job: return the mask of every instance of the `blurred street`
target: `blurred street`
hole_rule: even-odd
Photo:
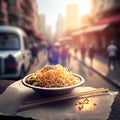
[[[90,61],[88,56],[85,57],[85,59],[84,64],[83,61],[81,59],[80,53],[78,53],[76,59],[77,60],[82,62],[84,65],[97,73],[110,82],[116,86],[120,88],[120,80],[119,82],[120,76],[120,68],[119,70],[120,66],[120,61],[117,61],[116,64],[116,70],[113,70],[113,68],[109,69],[108,66],[108,59],[104,57],[99,55],[95,55],[94,57],[92,66],[90,65]],[[75,52],[71,51],[72,54],[75,58],[74,54],[74,53]]]
[[[109,118],[105,120],[116,120],[120,120],[120,57],[120,0],[78,0],[74,0],[72,1],[68,0],[54,1],[50,2],[49,0],[44,1],[36,0],[0,0],[0,65],[0,93],[1,99],[3,95],[3,97],[0,108],[6,110],[10,109],[9,105],[15,104],[16,99],[14,98],[15,94],[22,98],[22,94],[19,94],[21,91],[14,90],[14,84],[19,83],[24,87],[21,82],[24,76],[34,73],[42,68],[46,65],[54,65],[59,64],[66,68],[73,73],[79,74],[85,79],[85,83],[82,84],[83,88],[80,86],[81,89],[89,87],[94,88],[106,88],[110,90],[110,92],[118,93],[112,105],[109,105],[110,110],[102,110],[106,102],[102,101],[100,105],[100,109],[93,110],[93,115],[96,115],[96,112],[100,111],[100,116],[98,119],[104,120],[101,117],[106,112],[110,112]],[[11,98],[11,92],[14,99],[8,104],[9,94]],[[72,112],[69,112],[69,107],[65,113],[65,117],[67,112],[70,114],[70,119],[72,120]],[[43,112],[38,112],[37,116],[43,113],[47,116],[49,112]],[[25,91],[17,84],[16,88],[20,88],[25,95]],[[14,94],[8,89],[13,87]],[[36,114],[36,112],[32,112],[32,114],[28,113],[28,116]],[[87,119],[89,119],[88,114],[83,114]],[[62,116],[65,119],[63,115],[58,113],[61,120]],[[8,91],[8,93],[4,99],[4,94]],[[111,100],[108,100],[103,97],[108,103]],[[77,115],[82,119],[81,118],[81,114]],[[111,95],[109,99],[113,99]],[[57,112],[55,109],[55,117]],[[6,107],[3,107],[5,103]],[[91,108],[89,113],[91,114]],[[19,98],[17,102],[19,102]],[[11,114],[12,116],[15,114]],[[31,81],[34,82],[35,80]],[[57,83],[56,81],[53,82]]]
[[[108,88],[113,91],[120,90],[119,83],[117,82],[120,77],[120,71],[115,71],[115,72],[111,70],[109,72],[107,69],[107,62],[108,61],[104,60],[106,62],[101,61],[100,56],[95,56],[92,67],[89,63],[89,59],[87,56],[84,63],[81,61],[79,53],[78,52],[77,58],[73,51],[71,48],[71,53],[72,57],[71,58],[70,63],[67,64],[68,69],[73,72],[79,74],[85,78],[85,84],[82,86],[89,86],[97,88],[101,87]],[[43,67],[47,64],[49,64],[47,59],[47,55],[45,51],[40,51],[39,54],[39,63],[37,64],[33,64],[27,74],[30,74],[36,72],[36,70],[37,70]],[[1,80],[0,85],[0,93],[2,93],[7,87],[8,86],[14,82],[16,81],[14,80]]]

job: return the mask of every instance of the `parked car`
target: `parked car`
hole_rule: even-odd
[[[20,79],[24,77],[29,68],[31,64],[31,52],[29,48],[29,40],[26,34],[22,29],[18,27],[8,26],[0,26],[0,78],[11,78]]]

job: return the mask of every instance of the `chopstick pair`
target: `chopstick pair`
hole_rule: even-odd
[[[20,110],[18,111],[26,109],[32,107],[33,107],[47,103],[58,101],[68,99],[77,97],[81,97],[95,95],[101,93],[106,93],[110,90],[103,88],[99,88],[97,89],[88,91],[84,92],[83,92],[72,94],[63,95],[55,97],[45,98],[39,100],[29,101],[25,103],[25,104],[20,106],[18,110]]]

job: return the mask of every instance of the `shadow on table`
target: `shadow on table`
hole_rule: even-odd
[[[1,94],[5,91],[8,86],[14,82],[16,81],[10,80],[0,80],[0,94]]]
[[[111,111],[108,119],[106,120],[120,120],[120,92],[119,92],[116,97],[111,107]]]
[[[36,120],[31,118],[26,118],[19,116],[14,116],[4,115],[0,115],[0,120]]]

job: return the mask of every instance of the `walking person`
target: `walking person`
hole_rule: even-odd
[[[88,55],[89,53],[90,63],[91,67],[93,63],[94,53],[95,55],[95,49],[94,44],[91,44],[89,48]]]
[[[114,69],[115,71],[116,62],[117,50],[117,46],[113,43],[115,42],[111,41],[107,48],[108,56],[108,68],[110,69],[113,64]]]
[[[61,51],[61,62],[62,66],[66,67],[67,63],[68,54],[68,50],[66,46],[64,46],[66,45],[62,46]],[[70,56],[69,55],[69,57],[70,57]]]
[[[85,60],[86,49],[84,44],[82,44],[80,48],[81,58],[84,64]]]
[[[71,53],[70,53],[70,50],[68,50],[67,60],[68,62],[67,63],[70,64],[71,61]],[[69,48],[68,48],[69,49]]]
[[[54,65],[59,64],[60,54],[59,50],[59,46],[55,45],[53,45],[50,49],[48,53],[48,60],[50,64]]]
[[[33,45],[31,48],[31,50],[32,56],[34,60],[34,64],[38,64],[39,63],[39,59],[38,55],[39,51],[37,46],[38,45],[34,44]]]
[[[73,58],[77,59],[78,47],[76,45],[74,49],[75,57]]]
[[[49,64],[52,64],[52,55],[51,51],[52,49],[52,45],[50,43],[47,47],[47,57]]]

